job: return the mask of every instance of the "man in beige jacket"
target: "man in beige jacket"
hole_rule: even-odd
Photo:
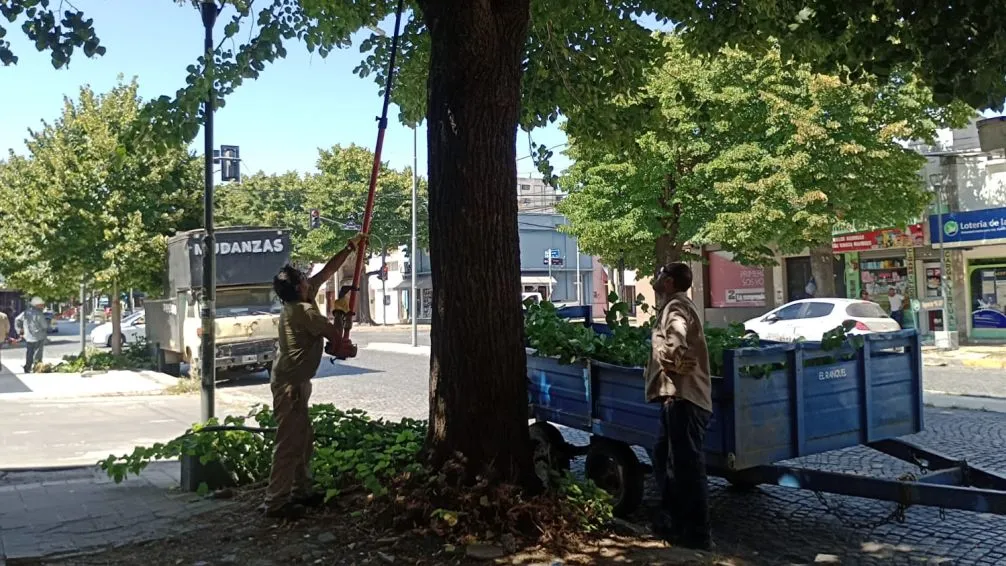
[[[645,372],[646,401],[661,404],[661,434],[654,452],[654,472],[662,493],[662,513],[655,526],[659,533],[686,547],[705,550],[712,550],[708,501],[708,491],[703,444],[712,413],[711,386],[708,352],[701,319],[694,304],[686,294],[692,283],[692,272],[686,263],[673,263],[659,269],[654,283],[658,311],[652,331],[652,353]]]

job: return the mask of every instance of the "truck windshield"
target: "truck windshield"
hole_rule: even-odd
[[[270,288],[264,287],[254,288],[222,289],[217,292],[217,316],[230,316],[278,313],[281,309],[281,304]]]

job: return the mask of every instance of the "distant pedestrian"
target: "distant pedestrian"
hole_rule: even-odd
[[[24,338],[26,346],[26,357],[24,373],[32,373],[35,365],[42,362],[44,346],[48,333],[48,322],[43,311],[44,303],[40,297],[34,297],[30,302],[30,306],[15,319],[15,324],[20,335]]]
[[[861,290],[860,295],[860,299],[864,301],[870,301],[870,296],[868,291],[865,288]]]
[[[888,293],[888,296],[890,304],[890,310],[891,318],[896,321],[902,328],[904,323],[903,306],[904,298],[894,286],[890,286]]]
[[[712,546],[704,445],[706,431],[712,416],[711,383],[708,351],[700,314],[686,293],[692,286],[692,271],[685,263],[672,263],[660,269],[654,283],[658,312],[652,332],[652,346],[651,357],[645,371],[646,401],[661,403],[661,434],[654,452],[654,468],[661,491],[661,514],[655,525],[659,532],[677,544],[696,549],[711,550]]]
[[[320,312],[315,302],[319,287],[330,279],[365,238],[358,234],[348,242],[347,246],[334,255],[319,273],[310,277],[290,265],[285,266],[274,278],[274,291],[283,304],[279,320],[279,351],[273,366],[271,385],[274,412],[278,427],[273,462],[262,512],[269,518],[296,518],[303,514],[306,506],[321,504],[325,496],[314,490],[310,470],[313,448],[313,433],[308,408],[312,389],[311,380],[315,375],[323,356],[325,339],[335,341],[343,338],[344,325],[335,325]]]

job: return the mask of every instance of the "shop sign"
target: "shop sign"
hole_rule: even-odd
[[[932,215],[929,219],[931,244],[935,246],[939,244],[942,230],[942,241],[944,246],[953,247],[1006,243],[1006,208],[998,208],[972,211],[952,212],[940,216]]]
[[[834,253],[842,253],[901,248],[912,248],[924,245],[924,230],[922,224],[913,224],[904,229],[893,228],[846,234],[833,237],[832,249]]]
[[[709,255],[709,276],[710,303],[712,308],[746,307],[766,307],[765,282],[765,272],[763,268],[749,267],[732,261],[733,255],[727,252],[714,252]]]

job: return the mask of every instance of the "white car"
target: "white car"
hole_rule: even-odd
[[[801,338],[806,341],[821,341],[825,333],[848,322],[847,327],[852,327],[848,334],[859,334],[901,331],[900,325],[888,316],[886,312],[876,303],[855,299],[821,298],[800,300],[789,303],[755,319],[748,320],[744,325],[747,331],[756,333],[762,340],[782,342],[793,342]]]
[[[142,310],[129,315],[122,319],[120,327],[122,344],[138,342],[146,337],[144,313]],[[91,331],[90,338],[90,342],[97,346],[111,346],[112,328],[112,322],[106,322],[98,326]]]

